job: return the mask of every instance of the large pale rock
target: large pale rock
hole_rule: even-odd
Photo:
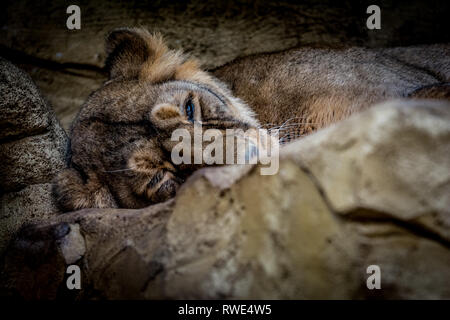
[[[450,243],[450,106],[448,102],[420,101],[394,101],[386,103],[304,139],[301,144],[289,146],[283,156],[297,155],[298,163],[307,169],[324,192],[332,209],[340,214],[353,218],[367,217],[368,213],[362,211],[370,209],[372,218],[397,219],[414,225],[425,232],[431,232]]]
[[[417,299],[450,298],[450,250],[448,236],[449,167],[448,158],[450,118],[447,104],[427,101],[409,102],[398,101],[379,106],[288,146],[281,151],[279,174],[262,177],[259,166],[237,166],[205,169],[197,172],[181,187],[175,199],[139,210],[107,209],[89,209],[62,215],[23,229],[5,253],[0,280],[2,295],[36,298],[129,298],[140,299],[181,298],[348,299],[352,298]],[[69,292],[64,285],[66,265],[74,263],[81,267],[82,290]],[[381,290],[369,290],[366,284],[369,265],[378,265],[381,271]]]
[[[1,93],[0,106],[0,122],[1,126],[0,137],[0,196],[1,200],[0,217],[0,253],[3,251],[10,239],[23,223],[36,222],[47,218],[58,211],[51,195],[51,186],[50,182],[54,176],[65,164],[64,158],[67,141],[66,134],[59,124],[53,111],[28,75],[3,58],[0,58],[0,85]]]

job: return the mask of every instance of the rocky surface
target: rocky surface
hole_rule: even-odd
[[[450,3],[446,0],[426,2],[420,0],[406,1],[384,0],[381,5],[382,30],[370,30],[366,28],[367,8],[373,1],[356,1],[310,0],[302,1],[284,0],[254,1],[229,0],[208,2],[199,0],[153,1],[118,1],[110,2],[99,0],[78,2],[81,12],[81,30],[67,30],[66,25],[68,2],[63,0],[43,1],[5,1],[0,12],[0,54],[27,70],[53,105],[64,128],[68,129],[73,118],[86,97],[106,79],[102,69],[104,58],[104,36],[114,28],[126,26],[143,26],[163,33],[171,47],[182,48],[200,59],[206,68],[212,68],[222,65],[238,57],[264,52],[272,52],[300,46],[366,46],[375,47],[416,45],[450,41],[450,35],[442,30],[448,30],[448,14]]]
[[[2,253],[11,236],[20,228],[23,222],[39,221],[53,215],[57,210],[52,199],[50,182],[53,177],[64,165],[64,157],[67,138],[53,111],[42,96],[29,76],[6,60],[0,57],[0,90],[1,94],[0,109],[0,159],[0,195],[1,199],[0,220],[0,254]]]
[[[64,214],[24,228],[11,244],[3,258],[1,277],[1,294],[29,298],[67,298],[71,299],[104,298],[242,298],[347,299],[351,298],[418,299],[450,298],[450,117],[449,103],[417,100],[385,103],[289,145],[281,150],[279,173],[272,176],[261,176],[259,166],[235,166],[205,169],[197,172],[183,185],[175,199],[139,210],[93,209]],[[81,290],[66,290],[66,266],[75,263],[81,268]],[[369,290],[366,285],[368,265],[379,265],[381,272],[381,290]]]

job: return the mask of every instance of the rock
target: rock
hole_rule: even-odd
[[[54,113],[28,75],[4,59],[0,57],[0,86],[2,97],[0,104],[0,121],[2,128],[0,135],[0,156],[2,160],[0,164],[0,172],[1,176],[0,185],[1,206],[0,215],[0,253],[2,252],[10,239],[23,223],[36,222],[47,218],[58,211],[51,195],[51,186],[50,182],[56,173],[65,166],[65,149],[67,142],[66,134],[59,124]]]
[[[104,60],[103,40],[106,33],[117,27],[143,25],[151,30],[164,32],[172,46],[181,47],[201,58],[207,67],[217,67],[238,57],[257,53],[278,51],[301,45],[337,45],[392,46],[442,42],[448,42],[449,36],[435,31],[446,27],[448,2],[442,0],[425,6],[419,1],[413,1],[406,7],[394,1],[386,1],[383,5],[383,33],[373,32],[366,27],[367,3],[337,3],[332,1],[291,3],[273,0],[262,3],[249,3],[237,1],[219,1],[207,6],[203,1],[195,0],[188,3],[176,1],[166,3],[147,1],[140,3],[123,2],[107,3],[97,0],[79,5],[81,10],[81,30],[68,30],[65,25],[67,3],[59,0],[44,5],[30,0],[19,3],[7,3],[5,11],[15,13],[5,16],[1,25],[4,36],[1,40],[0,44],[39,58],[63,64],[73,63],[101,67]],[[414,25],[407,23],[414,20]]]
[[[17,192],[11,192],[1,195],[0,226],[0,252],[3,252],[7,245],[10,239],[14,234],[25,223],[39,222],[53,216],[57,211],[52,194],[52,186],[49,182],[45,184],[40,184],[30,185]]]
[[[1,183],[2,190],[6,192],[16,191],[21,189],[28,185],[49,182],[56,173],[64,167],[65,143],[66,145],[65,136],[61,131],[58,132],[50,131],[45,133],[5,143],[0,145],[0,152],[2,155],[3,161],[0,167],[1,174],[4,178]],[[58,130],[62,130],[59,126]]]
[[[343,215],[356,219],[370,215],[382,219],[398,219],[450,241],[450,107],[448,102],[437,102],[421,100],[417,101],[391,101],[336,126],[327,128],[310,137],[306,137],[302,144],[289,146],[285,152],[286,157],[291,152],[298,155],[298,163],[306,168],[323,190],[333,210]]]
[[[291,144],[281,150],[279,173],[271,176],[260,175],[260,166],[234,166],[204,169],[197,172],[183,185],[173,200],[138,210],[112,209],[89,209],[57,216],[22,229],[5,254],[0,279],[1,295],[52,299],[69,295],[63,276],[68,264],[75,263],[81,268],[82,290],[70,293],[72,299],[162,299],[220,298],[233,299],[358,299],[372,298],[395,299],[450,299],[449,200],[449,169],[450,125],[449,104],[430,101],[395,101],[378,106]],[[372,265],[379,266],[381,273],[381,290],[368,290],[368,267]]]
[[[0,122],[2,129],[0,133],[0,141],[21,137],[31,133],[44,131],[50,125],[49,109],[41,95],[29,76],[26,73],[22,72],[8,61],[0,57],[0,88],[2,96],[0,103],[1,113],[0,118]]]
[[[0,122],[3,126],[0,135],[0,153],[2,157],[2,162],[0,166],[0,172],[3,178],[0,183],[0,192],[18,191],[27,185],[48,182],[58,170],[64,167],[64,157],[67,140],[66,136],[59,124],[52,109],[48,105],[31,79],[28,75],[4,59],[0,58],[0,86],[2,94]]]
[[[78,223],[69,225],[70,230],[68,234],[63,237],[62,239],[58,240],[60,245],[60,249],[67,265],[70,265],[76,262],[84,256],[86,248],[84,238],[80,233],[80,229]]]

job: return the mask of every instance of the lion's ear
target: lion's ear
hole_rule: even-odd
[[[188,122],[183,117],[177,107],[170,104],[164,103],[155,106],[151,111],[150,118],[153,124],[157,127],[163,127],[168,128],[166,127],[176,126],[182,122]]]
[[[151,63],[163,56],[168,52],[168,48],[164,43],[160,35],[150,34],[147,30],[139,28],[121,28],[113,30],[107,37],[106,42],[106,52],[107,56],[106,63],[106,69],[108,70],[110,79],[120,77],[130,79],[139,77],[145,64]]]
[[[177,79],[178,80],[196,80],[200,81],[204,79],[206,74],[200,70],[199,65],[195,59],[188,58],[179,50],[169,50],[161,35],[157,34],[151,34],[147,30],[140,28],[120,28],[114,30],[108,35],[106,43],[106,51],[107,55],[106,64],[110,79],[118,78],[135,79],[156,83]]]

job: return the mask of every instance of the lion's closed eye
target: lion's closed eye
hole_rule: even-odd
[[[190,98],[186,101],[185,105],[185,109],[186,115],[188,119],[190,122],[194,122],[195,106],[191,98]]]

